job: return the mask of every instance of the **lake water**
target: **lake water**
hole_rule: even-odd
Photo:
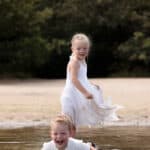
[[[120,127],[113,127],[93,128],[83,128],[78,130],[77,133],[76,137],[84,140],[85,141],[91,141],[95,143],[100,149],[105,150],[150,150],[150,127],[134,127],[132,126],[128,127],[124,127],[118,126]],[[44,127],[30,127],[14,129],[1,129],[0,132],[0,150],[40,150],[44,142],[49,141],[49,137],[48,133],[49,131],[48,127],[42,126]]]

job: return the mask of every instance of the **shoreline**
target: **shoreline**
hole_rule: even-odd
[[[49,121],[45,120],[41,121],[25,121],[19,122],[21,121],[15,121],[14,120],[10,121],[0,122],[0,130],[18,129],[22,128],[35,127],[49,127]],[[130,121],[121,121],[109,122],[105,122],[98,124],[100,125],[92,126],[85,126],[83,127],[92,128],[97,128],[114,127],[143,127],[141,128],[146,127],[150,127],[150,120],[132,120]]]

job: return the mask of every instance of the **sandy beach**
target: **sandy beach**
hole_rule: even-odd
[[[61,111],[60,106],[60,99],[61,93],[65,84],[65,80],[43,80],[36,79],[32,80],[0,80],[0,128],[5,127],[13,127],[18,125],[22,126],[27,125],[32,125],[36,124],[49,123],[50,118],[55,115]],[[150,125],[150,78],[105,78],[107,79],[101,78],[97,79],[90,79],[90,81],[94,83],[99,84],[103,91],[104,100],[105,98],[106,100],[109,96],[112,100],[113,104],[119,104],[125,107],[117,112],[121,120],[117,124],[127,125],[128,124],[133,124]]]

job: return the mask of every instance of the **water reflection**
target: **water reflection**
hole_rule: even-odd
[[[85,128],[79,129],[77,133],[77,137],[84,140],[85,141],[92,141],[98,145],[102,150],[150,150],[150,127],[105,127],[101,128]],[[43,143],[49,140],[48,129],[48,127],[29,127],[27,128],[0,130],[0,150],[40,150],[42,146]]]
[[[48,135],[47,134],[48,128],[44,127],[36,127],[32,128],[34,127],[30,128],[25,128],[17,129],[1,130],[0,133],[0,149],[3,150],[31,150],[29,149],[35,150],[39,150],[41,146],[41,145],[44,141],[48,139]]]

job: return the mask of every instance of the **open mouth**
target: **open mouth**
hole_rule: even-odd
[[[56,144],[61,145],[65,142],[62,140],[58,140],[57,139]]]
[[[80,54],[81,57],[84,57],[86,55],[84,54]]]

